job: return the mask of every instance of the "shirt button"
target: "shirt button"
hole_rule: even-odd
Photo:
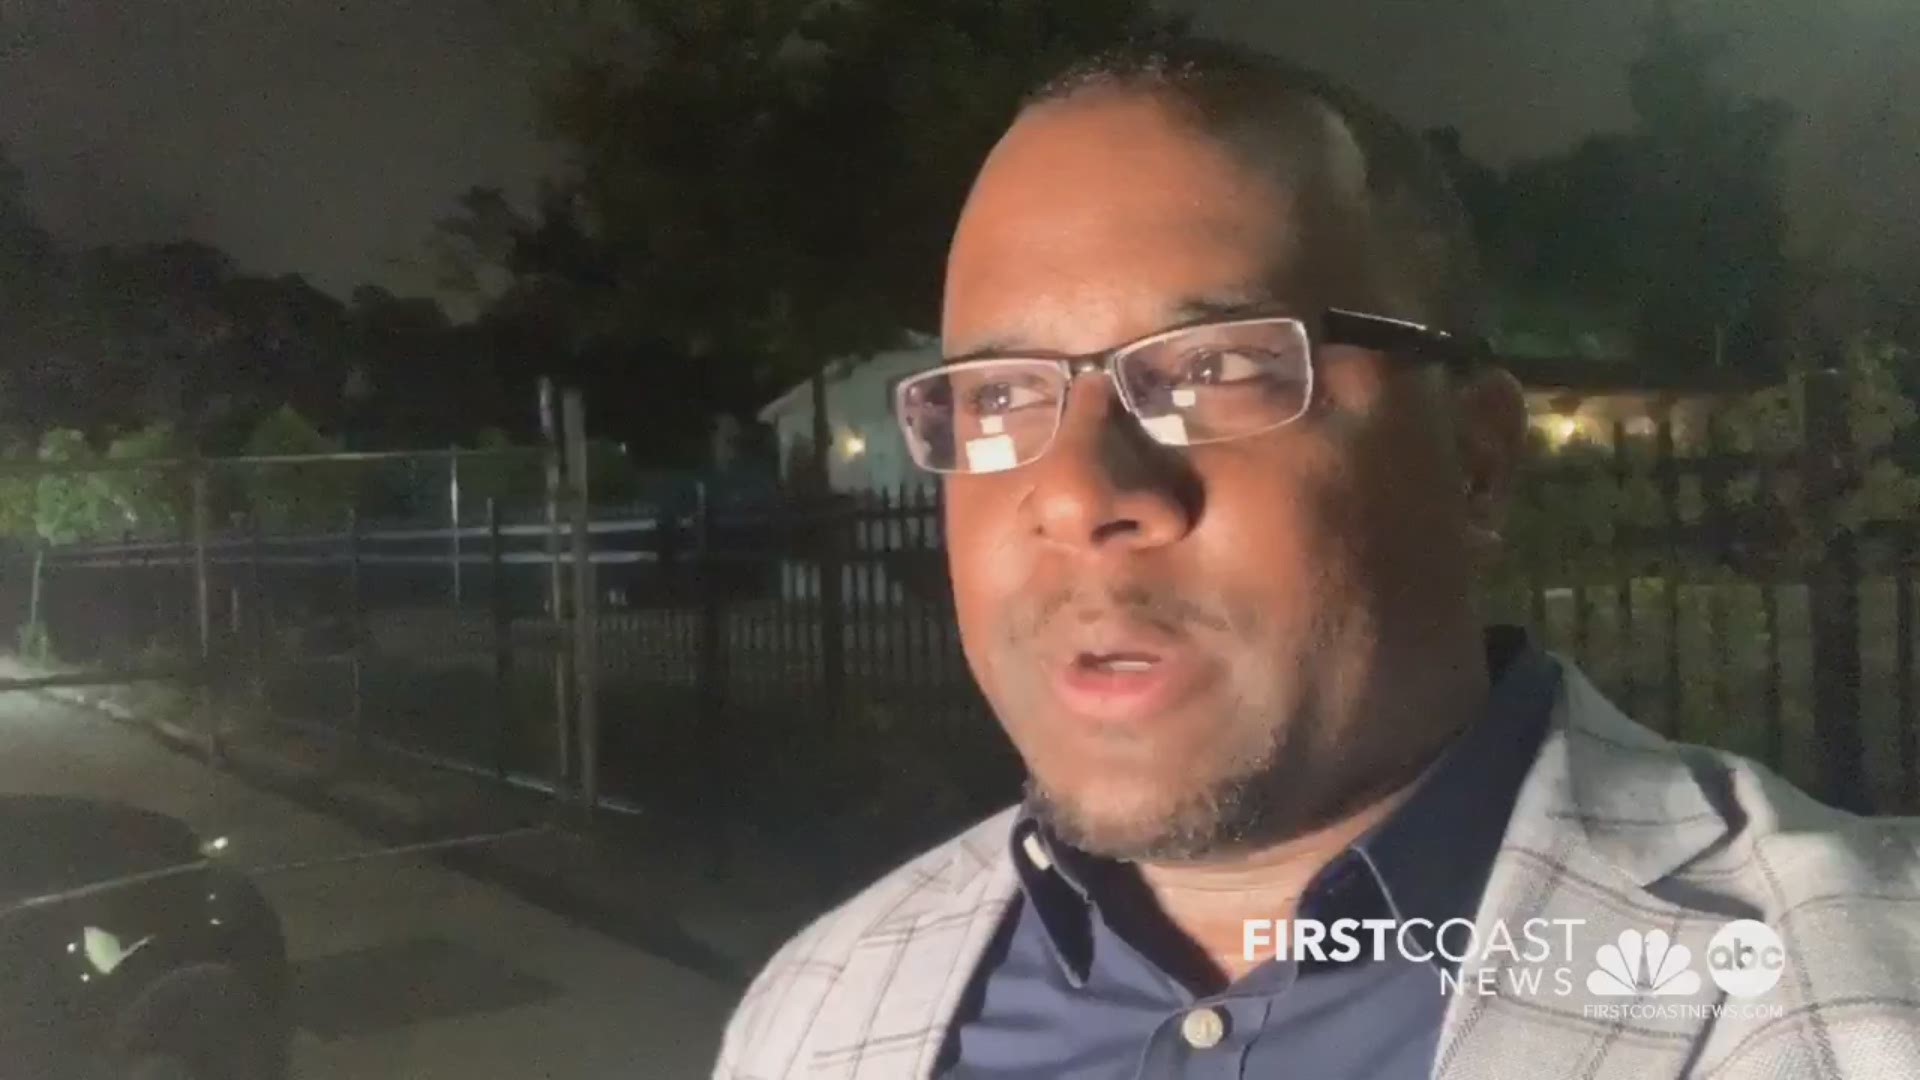
[[[1188,1012],[1182,1020],[1181,1028],[1182,1036],[1191,1047],[1203,1050],[1215,1047],[1223,1040],[1226,1032],[1225,1020],[1217,1009],[1207,1007],[1201,1007]]]

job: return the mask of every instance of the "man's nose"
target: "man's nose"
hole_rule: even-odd
[[[1151,440],[1120,402],[1110,378],[1081,376],[1072,382],[1059,430],[1047,452],[1028,466],[1038,471],[1029,499],[1039,534],[1054,543],[1077,548],[1149,548],[1174,543],[1190,531],[1199,507],[1199,484],[1183,454]]]

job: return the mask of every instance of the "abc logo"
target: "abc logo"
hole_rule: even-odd
[[[1786,962],[1784,945],[1780,936],[1764,923],[1754,920],[1737,920],[1724,925],[1710,941],[1707,952],[1708,969],[1713,980],[1724,992],[1736,997],[1753,997],[1772,989],[1781,978]]]

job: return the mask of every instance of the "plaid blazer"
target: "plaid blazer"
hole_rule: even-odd
[[[1920,1079],[1920,849],[1916,819],[1863,819],[1822,806],[1758,764],[1731,755],[1665,740],[1623,716],[1570,662],[1560,659],[1565,675],[1546,740],[1522,786],[1475,921],[1484,939],[1498,919],[1513,927],[1530,917],[1586,920],[1576,932],[1574,993],[1451,994],[1433,1072],[1448,1080],[1569,1077],[1634,1080],[1674,1077]],[[1006,811],[912,861],[807,928],[779,951],[749,987],[725,1031],[716,1080],[916,1080],[930,1076],[979,958],[1017,894]],[[1749,1003],[1781,1006],[1778,1015],[1712,1014],[1706,1008],[1608,1016],[1586,1007],[1624,1000],[1592,996],[1584,986],[1598,947],[1628,931],[1664,930],[1703,959],[1714,931],[1734,918],[1759,918],[1782,936],[1788,959],[1781,982]],[[1730,1002],[1697,960],[1701,990],[1686,999],[1633,997],[1625,1001],[1711,1004]],[[1470,985],[1489,968],[1496,986],[1509,956],[1462,964]]]

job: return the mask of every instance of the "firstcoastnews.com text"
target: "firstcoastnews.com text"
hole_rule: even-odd
[[[1709,1003],[1694,1003],[1657,1000],[1635,1000],[1622,1002],[1583,1003],[1582,1014],[1585,1018],[1608,1021],[1649,1021],[1663,1019],[1771,1019],[1783,1015],[1783,1005],[1757,1002],[1725,1001]]]

